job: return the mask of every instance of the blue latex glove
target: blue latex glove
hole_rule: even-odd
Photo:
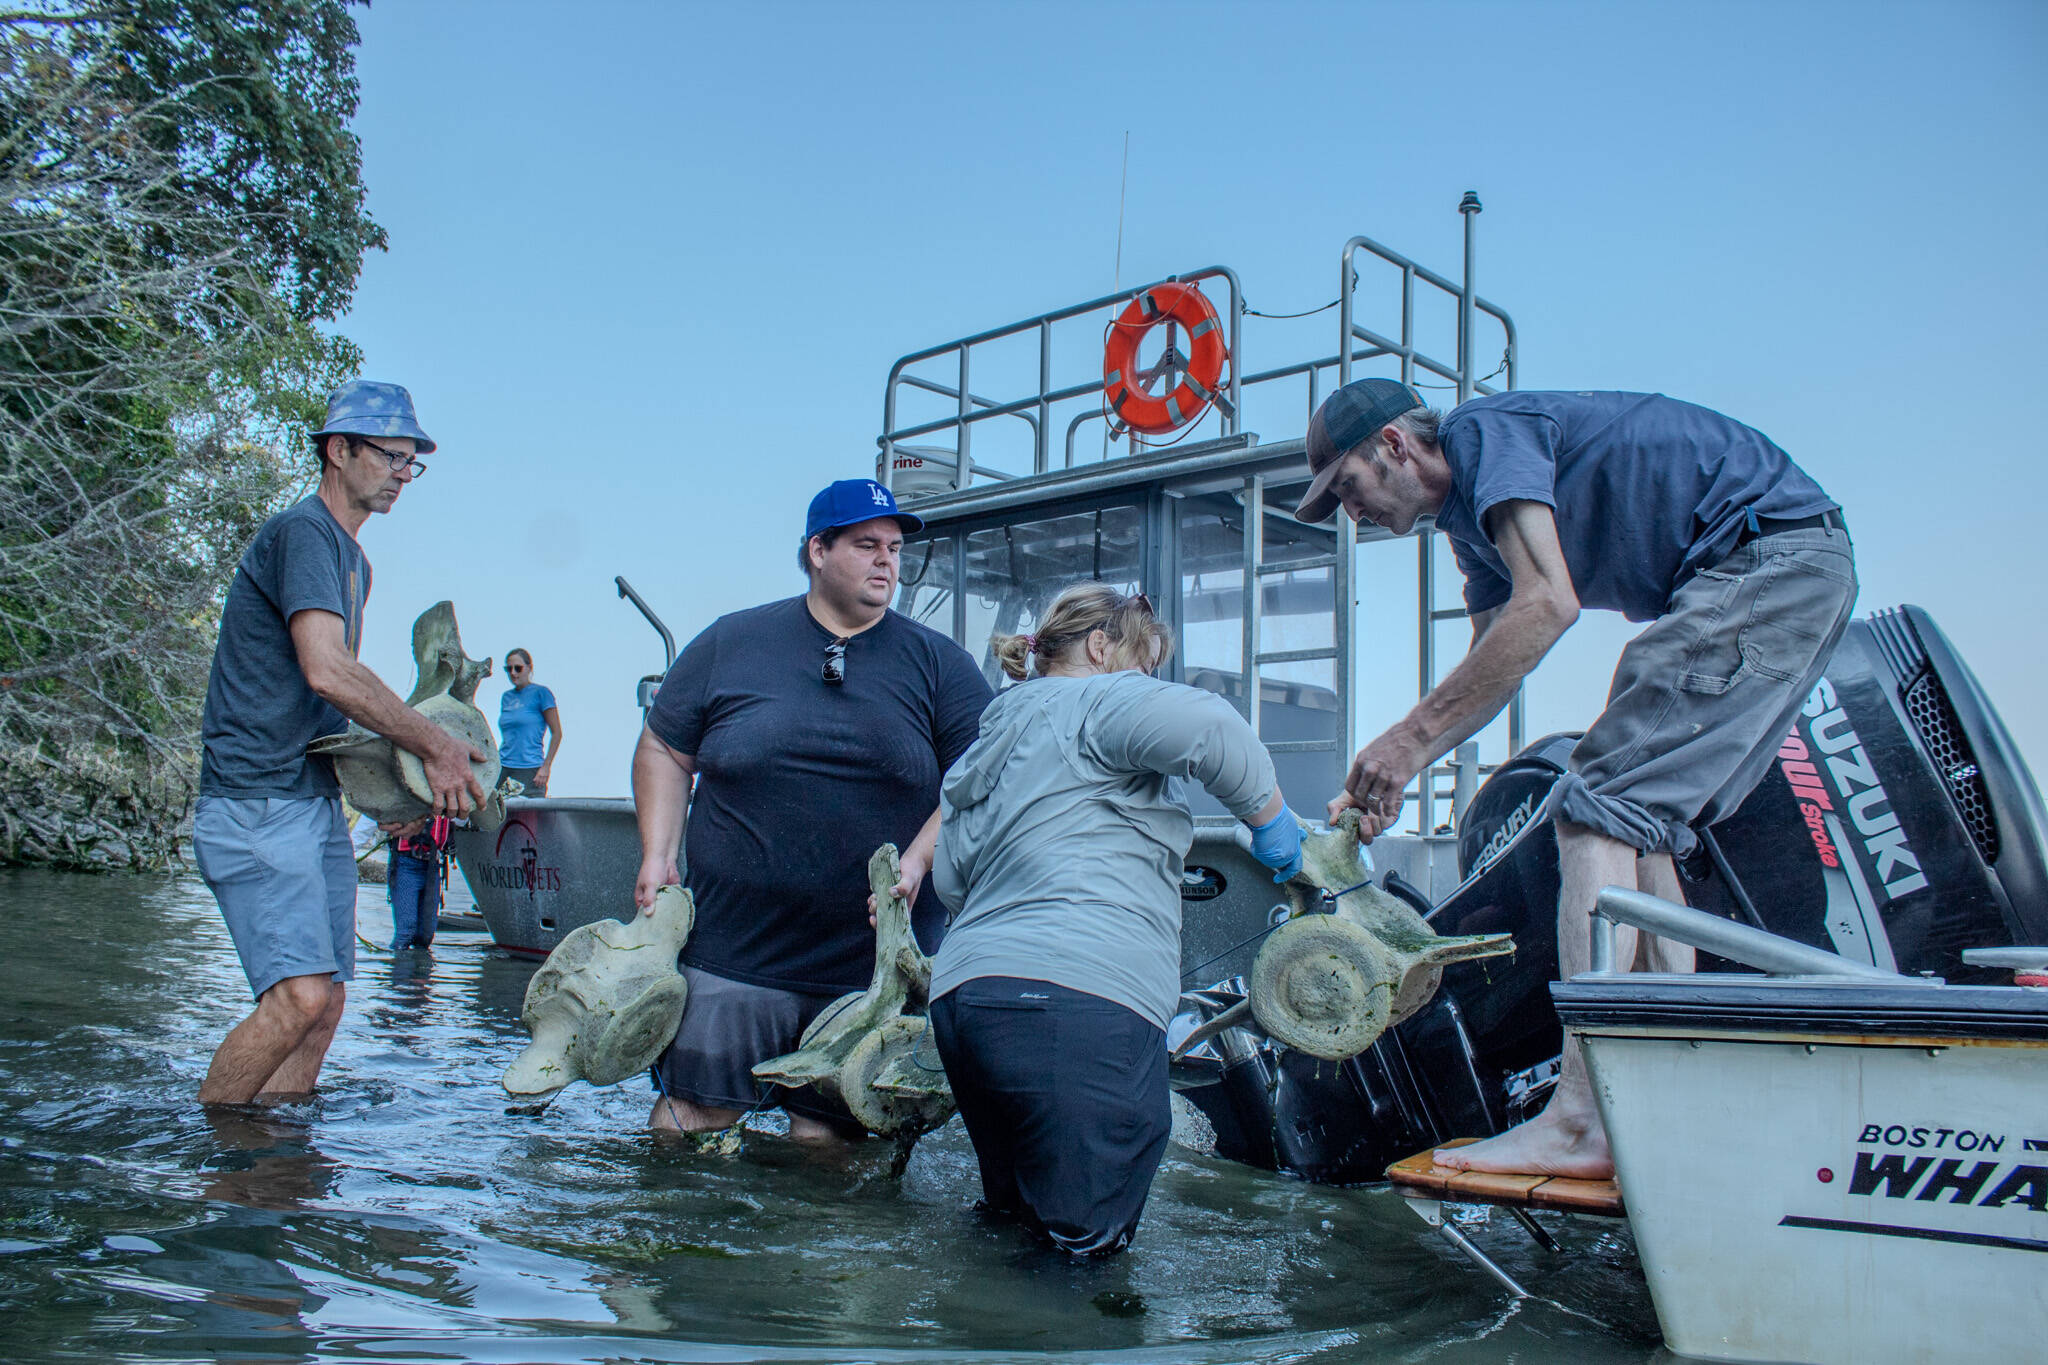
[[[1276,872],[1272,880],[1277,884],[1287,882],[1302,869],[1301,851],[1302,829],[1298,820],[1284,802],[1278,814],[1264,824],[1248,825],[1252,836],[1252,854],[1257,861]]]

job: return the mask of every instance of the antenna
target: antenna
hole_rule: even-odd
[[[1122,167],[1120,178],[1119,205],[1115,259],[1113,273],[1112,295],[1120,290],[1121,247],[1123,238],[1128,172],[1129,130],[1124,130],[1124,137]],[[1103,426],[1102,458],[1106,461],[1110,434],[1110,423],[1105,419]]]
[[[1129,131],[1125,129],[1124,136],[1122,167],[1120,179],[1119,207],[1115,261],[1112,290],[1113,293],[1120,289],[1120,275],[1121,249],[1123,237],[1128,170]]]

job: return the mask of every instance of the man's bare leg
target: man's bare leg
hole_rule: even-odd
[[[743,1117],[741,1110],[696,1105],[689,1101],[661,1096],[655,1100],[649,1119],[649,1128],[658,1133],[692,1133],[718,1130],[732,1126]],[[825,1141],[840,1140],[838,1135],[828,1124],[791,1112],[789,1118],[789,1137],[799,1141]]]
[[[812,1142],[845,1142],[844,1138],[827,1123],[790,1112],[789,1116],[789,1135],[792,1140]]]
[[[732,1126],[743,1116],[741,1110],[698,1105],[684,1099],[674,1099],[662,1094],[656,1098],[649,1116],[649,1128],[658,1133],[692,1133],[714,1131]]]
[[[269,1096],[298,1097],[311,1093],[316,1087],[319,1074],[343,1014],[346,1000],[346,987],[342,983],[330,982],[330,998],[327,1010],[264,1085],[258,1096],[259,1101]]]
[[[1433,1156],[1438,1165],[1454,1169],[1605,1179],[1613,1175],[1612,1159],[1579,1047],[1568,1033],[1564,1041],[1560,1078],[1544,1111],[1503,1134],[1469,1146],[1438,1150]],[[1629,887],[1637,883],[1637,849],[1582,826],[1558,822],[1561,883],[1557,936],[1562,980],[1591,968],[1591,913],[1599,891],[1610,885]],[[1616,963],[1633,962],[1637,949],[1633,930],[1616,925],[1615,950]]]
[[[1642,932],[1631,970],[1661,973],[1690,973],[1695,969],[1696,951],[1691,945]],[[1637,885],[1640,890],[1677,904],[1687,903],[1673,860],[1669,854],[1656,854],[1640,858],[1637,863]]]
[[[337,990],[328,973],[284,978],[265,991],[251,1014],[232,1029],[214,1055],[198,1096],[202,1104],[251,1102],[329,1016]],[[325,1043],[319,1053],[324,1058]]]

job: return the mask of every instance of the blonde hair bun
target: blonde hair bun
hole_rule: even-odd
[[[1071,585],[1062,591],[1044,612],[1033,634],[996,634],[989,637],[993,655],[1011,680],[1024,681],[1031,657],[1036,654],[1041,677],[1048,662],[1061,663],[1097,629],[1104,630],[1112,644],[1108,661],[1109,672],[1130,669],[1149,671],[1164,663],[1174,647],[1173,631],[1157,619],[1145,594],[1125,594],[1110,584],[1092,580]]]

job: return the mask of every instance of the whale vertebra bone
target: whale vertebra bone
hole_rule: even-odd
[[[414,622],[412,642],[418,678],[406,705],[486,756],[483,762],[471,762],[472,771],[488,798],[469,820],[486,833],[504,823],[504,799],[522,789],[514,779],[502,779],[497,746],[488,722],[473,701],[479,682],[491,673],[491,661],[471,659],[463,652],[452,603],[443,600],[422,613]],[[317,739],[307,746],[308,752],[329,755],[338,781],[351,806],[384,824],[407,822],[431,813],[434,795],[420,757],[352,721],[345,731]]]
[[[525,1101],[544,1100],[579,1078],[602,1087],[646,1071],[674,1038],[688,1001],[687,983],[677,968],[678,956],[694,924],[694,903],[688,891],[674,885],[658,890],[652,911],[625,922],[602,918],[566,934],[529,981],[521,1015],[534,1040],[507,1069],[501,1082],[508,1093]]]
[[[1250,972],[1246,1000],[1205,1023],[1174,1049],[1177,1057],[1223,1029],[1253,1020],[1272,1039],[1322,1060],[1342,1060],[1365,1050],[1388,1028],[1410,1017],[1433,997],[1448,963],[1514,952],[1509,934],[1440,938],[1407,902],[1362,878],[1358,812],[1347,809],[1331,827],[1309,830],[1302,840],[1303,870],[1284,887],[1295,914],[1267,935]]]
[[[929,1040],[927,1019],[904,1012],[907,1006],[922,1008],[928,1001],[931,965],[913,937],[909,905],[891,891],[900,876],[899,852],[894,844],[883,844],[869,860],[868,871],[876,906],[876,953],[872,979],[867,991],[847,994],[820,1012],[800,1038],[798,1051],[759,1063],[752,1070],[757,1078],[790,1087],[813,1085],[822,1093],[837,1096],[864,1127],[878,1134],[912,1138],[945,1122],[955,1110],[952,1093]]]

